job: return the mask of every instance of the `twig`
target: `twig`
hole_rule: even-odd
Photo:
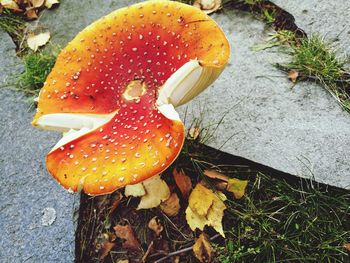
[[[185,248],[169,253],[164,257],[160,259],[155,261],[154,263],[158,263],[162,262],[171,257],[176,256],[183,253],[190,251],[193,249],[193,244],[192,246]],[[220,234],[217,234],[215,235],[208,240],[212,241],[220,236]]]
[[[146,262],[146,260],[154,245],[154,241],[152,241],[148,247],[147,251],[146,252],[142,258],[142,262]]]

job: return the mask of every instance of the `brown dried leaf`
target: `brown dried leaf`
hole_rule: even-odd
[[[46,8],[51,9],[53,5],[58,4],[59,4],[59,0],[46,0],[45,3],[45,7],[48,7]]]
[[[230,178],[225,175],[215,170],[204,170],[203,174],[212,179],[216,179],[221,180],[227,182],[228,182],[229,179]]]
[[[299,75],[298,71],[294,70],[289,70],[288,74],[288,78],[294,83],[295,83]]]
[[[193,251],[196,258],[202,263],[209,263],[213,261],[214,251],[213,247],[212,247],[206,234],[202,233],[196,241],[193,247]]]
[[[160,206],[161,210],[167,215],[171,217],[177,215],[181,207],[180,204],[179,199],[176,193],[172,193],[169,198],[161,203]]]
[[[218,190],[222,190],[220,191],[226,190],[227,186],[227,182],[219,181],[216,183],[215,184],[215,188]]]
[[[228,180],[227,191],[231,192],[233,193],[235,198],[238,199],[242,198],[244,196],[248,183],[248,181],[246,180],[241,180],[234,178],[232,178]]]
[[[210,14],[220,9],[221,9],[222,5],[222,1],[220,0],[197,0],[193,3],[193,7],[194,6],[200,9],[207,14]]]
[[[35,8],[27,8],[27,11],[26,9],[25,15],[26,15],[28,19],[33,20],[38,18],[37,11]]]
[[[348,243],[344,245],[345,251],[346,249],[349,254],[350,252],[350,243]]]
[[[137,250],[140,248],[140,244],[137,238],[136,237],[134,232],[132,228],[129,224],[125,225],[122,225],[118,224],[113,228],[115,231],[117,237],[124,240],[123,244],[123,248],[129,250]]]
[[[192,191],[192,184],[191,179],[182,171],[184,170],[180,170],[180,172],[177,171],[176,168],[173,170],[173,174],[175,182],[181,192],[183,197],[187,200],[191,191]]]
[[[117,209],[123,197],[123,196],[119,191],[116,195],[116,196],[112,202],[110,210],[111,215],[116,209]]]
[[[114,246],[116,244],[107,240],[106,239],[102,245],[101,251],[100,254],[100,260],[103,260],[109,253]]]
[[[156,233],[156,236],[160,236],[161,233],[164,229],[163,225],[161,224],[160,219],[156,216],[154,217],[149,221],[148,226],[148,227]]]

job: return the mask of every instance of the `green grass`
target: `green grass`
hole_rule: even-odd
[[[243,179],[249,180],[249,185],[245,196],[240,200],[234,200],[230,199],[226,201],[227,209],[223,220],[226,237],[223,242],[216,245],[218,262],[224,263],[247,262],[344,262],[350,257],[343,245],[350,243],[350,191],[319,184],[311,180],[302,179],[295,177],[285,178],[278,174],[272,174],[256,172],[257,168],[240,162],[227,160],[225,156],[214,149],[202,148],[201,144],[203,138],[199,137],[197,141],[187,140],[183,150],[175,164],[185,170],[187,174],[194,178],[205,180],[211,186],[210,182],[203,174],[203,169],[218,169],[228,176]],[[220,125],[221,121],[212,127],[208,127],[199,133],[201,137],[209,132],[211,138],[215,135],[216,125]],[[198,118],[193,121],[192,126],[203,128],[204,111]]]
[[[219,262],[225,263],[244,262],[346,262],[349,256],[343,246],[350,241],[350,195],[349,191],[332,188],[328,189],[314,184],[310,181],[302,180],[297,184],[288,182],[283,179],[278,179],[259,173],[254,181],[250,183],[250,188],[243,200],[230,202],[225,221],[225,228],[227,232],[225,246],[217,246]]]
[[[25,68],[24,72],[19,75],[17,85],[17,89],[22,91],[26,93],[27,95],[32,96],[37,96],[45,81],[48,75],[52,69],[55,63],[58,53],[58,48],[53,48],[51,49],[38,52],[34,53],[33,52],[29,53],[23,57],[23,60]]]
[[[320,83],[329,91],[346,110],[350,111],[350,77],[349,73],[345,68],[347,61],[345,58],[340,58],[337,54],[336,50],[331,43],[326,40],[319,35],[315,34],[308,39],[304,39],[300,40],[300,43],[289,42],[289,46],[291,49],[291,58],[290,62],[283,64],[276,64],[277,67],[285,71],[293,70],[297,71],[301,80],[315,80]]]
[[[4,9],[4,10],[0,15],[0,28],[9,34],[12,38],[17,47],[18,52],[25,48],[24,36],[24,32],[26,27],[26,23],[23,17],[19,15],[16,15],[12,13],[8,10]]]

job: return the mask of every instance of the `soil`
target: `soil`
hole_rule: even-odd
[[[120,202],[121,189],[109,195],[94,197],[81,193],[81,201],[76,239],[76,263],[93,263],[98,262],[111,263],[119,260],[128,259],[130,263],[145,262],[176,262],[174,257],[163,260],[168,253],[185,250],[190,251],[195,239],[201,233],[192,231],[187,224],[185,217],[185,210],[187,206],[187,200],[180,199],[181,209],[176,217],[168,217],[158,208],[146,210],[136,210],[139,198],[123,198]],[[168,183],[170,189],[176,193],[181,199],[181,194],[176,187],[172,174],[173,169],[182,169],[191,179],[194,185],[204,178],[198,171],[190,160],[195,159],[200,159],[202,163],[207,163],[202,169],[218,167],[228,176],[254,181],[255,175],[260,172],[291,181],[300,179],[253,162],[246,159],[228,154],[217,150],[194,141],[186,141],[186,153],[182,153],[175,163],[162,174],[162,178]],[[113,228],[117,224],[124,225],[129,224],[134,230],[141,245],[140,249],[132,250],[123,248],[122,240],[115,236]],[[158,217],[165,229],[159,237],[147,227],[148,223],[154,216]],[[215,244],[224,246],[224,239],[218,236],[214,230],[210,228],[204,230],[210,237],[215,238]],[[198,262],[190,252],[179,254],[178,262]],[[150,252],[145,260],[144,256],[146,252]],[[106,254],[107,246],[110,252]],[[224,222],[226,226],[230,223]]]

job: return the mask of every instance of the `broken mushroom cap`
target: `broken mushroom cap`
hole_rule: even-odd
[[[177,158],[184,141],[184,126],[174,108],[190,100],[212,83],[219,75],[227,63],[229,55],[229,45],[226,37],[214,21],[195,7],[176,2],[162,0],[160,1],[148,1],[117,10],[93,23],[77,35],[61,52],[39,95],[38,108],[33,121],[33,126],[63,132],[64,136],[49,153],[46,160],[48,171],[62,186],[73,191],[83,190],[90,195],[106,194],[126,185],[137,183],[162,172]]]

